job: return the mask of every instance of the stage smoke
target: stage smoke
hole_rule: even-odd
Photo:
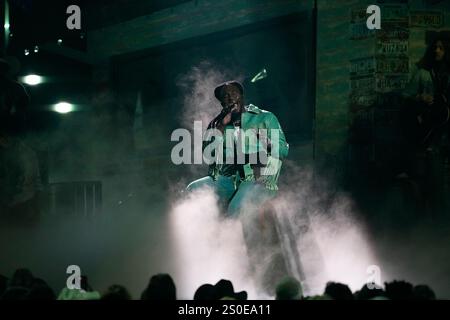
[[[322,294],[327,281],[341,282],[347,284],[355,291],[368,281],[367,267],[378,264],[366,237],[363,224],[355,218],[355,210],[349,198],[344,195],[332,195],[331,191],[323,187],[322,193],[318,193],[312,177],[312,170],[302,170],[293,164],[289,164],[286,169],[290,171],[289,177],[285,182],[279,195],[273,202],[279,239],[282,245],[285,260],[290,274],[302,281],[304,295]],[[178,262],[177,280],[179,284],[179,290],[184,298],[191,299],[196,288],[205,283],[216,283],[219,279],[226,278],[232,280],[238,290],[244,288],[252,293],[250,298],[268,298],[267,294],[256,289],[254,276],[261,273],[257,270],[250,273],[247,249],[243,237],[240,219],[221,218],[217,204],[217,198],[212,189],[205,189],[185,195],[184,200],[174,203],[170,218],[171,237]],[[258,269],[263,269],[267,267],[262,265]]]
[[[179,87],[185,92],[184,106],[180,121],[183,127],[189,130],[193,130],[194,121],[202,121],[205,130],[211,120],[220,112],[221,108],[220,102],[214,97],[214,90],[217,85],[229,80],[236,80],[241,81],[245,78],[240,74],[229,69],[223,70],[208,61],[204,61],[198,65],[192,68],[189,73],[182,75],[177,82]]]
[[[313,175],[311,169],[302,169],[292,163],[286,162],[284,170],[289,171],[282,183],[282,189],[275,203],[280,236],[283,240],[286,255],[290,262],[291,272],[302,280],[305,295],[322,294],[327,281],[341,282],[350,286],[352,290],[360,289],[368,280],[370,275],[366,272],[369,267],[378,263],[370,245],[364,224],[357,219],[357,211],[349,196],[333,192],[331,187]]]
[[[232,281],[236,291],[247,290],[250,299],[264,298],[255,291],[251,276],[248,273],[248,260],[240,222],[236,219],[225,219],[220,217],[216,196],[211,189],[206,188],[188,194],[184,199],[174,204],[170,217],[171,235],[173,243],[173,252],[175,252],[177,269],[175,276],[177,282],[180,298],[187,299],[192,299],[197,288],[204,283],[216,284],[220,279],[228,279]]]

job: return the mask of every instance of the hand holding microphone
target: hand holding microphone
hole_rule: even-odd
[[[223,108],[220,114],[211,122],[212,128],[216,128],[222,131],[225,126],[231,122],[232,116],[232,112],[234,108],[238,105],[235,103]]]

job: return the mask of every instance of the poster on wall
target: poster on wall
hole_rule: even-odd
[[[407,6],[405,5],[383,5],[381,8],[381,13],[382,11],[381,18],[382,22],[394,22],[407,23],[408,21],[408,16],[409,10]]]
[[[402,55],[406,55],[408,54],[409,46],[409,42],[406,40],[391,40],[385,41],[379,40],[377,43],[376,49],[376,53],[379,55],[386,55],[393,56]]]
[[[385,93],[393,91],[400,90],[404,89],[408,81],[408,74],[400,75],[384,74],[386,75],[377,75],[376,78],[376,91],[381,93]]]
[[[427,28],[441,28],[444,24],[444,16],[442,12],[434,11],[410,11],[410,27]]]
[[[374,91],[370,92],[362,93],[352,93],[349,95],[350,111],[353,112],[365,109],[373,105],[377,100],[378,94]]]
[[[371,93],[375,90],[376,86],[376,80],[374,76],[375,75],[368,75],[364,76],[354,77],[350,79],[350,87],[352,94],[358,94],[362,95],[366,94]]]
[[[386,22],[388,23],[383,23],[383,25],[382,29],[378,30],[377,29],[376,36],[377,38],[383,41],[391,40],[404,41],[409,39],[409,34],[410,34],[408,22]]]
[[[372,30],[367,28],[366,21],[362,22],[351,23],[350,27],[350,40],[358,40],[370,38],[374,36],[376,32],[375,31],[377,30]]]
[[[409,58],[407,57],[386,57],[385,56],[377,58],[376,63],[376,71],[377,73],[388,74],[409,73]]]
[[[369,56],[371,57],[364,57],[356,59],[350,60],[350,76],[353,77],[368,75],[372,74],[375,70],[375,60],[373,56]]]

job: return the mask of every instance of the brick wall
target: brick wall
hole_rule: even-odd
[[[382,32],[386,32],[388,23],[383,20],[390,18],[383,15],[386,11],[384,6],[393,5],[405,6],[406,13],[406,29],[407,37],[405,41],[408,46],[406,55],[409,65],[413,64],[423,55],[425,48],[425,34],[427,30],[439,30],[450,29],[450,2],[446,1],[431,5],[422,0],[398,1],[386,1],[344,0],[340,1],[318,0],[317,71],[316,120],[316,159],[321,160],[326,159],[337,162],[330,165],[338,169],[347,156],[348,127],[352,116],[350,95],[355,90],[351,85],[352,60],[367,57],[375,58],[380,48],[378,44],[381,40],[377,34],[363,34],[362,29],[358,32],[356,22],[352,20],[351,11],[366,7],[371,4],[379,4],[381,8],[382,20]],[[436,14],[442,12],[442,25],[427,25],[430,21],[416,19],[421,15],[425,15],[430,11]],[[392,88],[377,89],[375,80],[374,94],[396,90]],[[415,26],[410,25],[411,15],[415,17]],[[371,95],[358,93],[358,97],[367,97]],[[410,73],[406,71],[403,76],[408,79]],[[382,62],[378,61],[379,68],[383,69]],[[385,2],[385,4],[380,4],[376,2]],[[326,163],[328,167],[331,163]]]

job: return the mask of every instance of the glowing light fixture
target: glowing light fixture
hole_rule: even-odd
[[[2,18],[3,18],[4,24],[4,44],[4,48],[8,46],[8,44],[11,32],[10,34],[10,30],[11,27],[10,22],[10,14],[8,1],[3,1],[4,5],[4,9],[3,12],[4,14]]]
[[[43,78],[41,76],[33,74],[22,77],[22,80],[25,84],[33,86],[40,84],[43,82]]]
[[[69,113],[74,111],[74,105],[66,102],[60,102],[56,104],[55,104],[53,108],[54,111],[58,113],[65,114]]]

